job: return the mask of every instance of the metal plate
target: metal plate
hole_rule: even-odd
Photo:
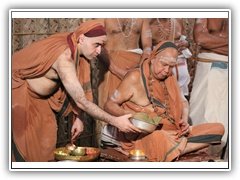
[[[54,152],[55,159],[61,161],[67,160],[83,162],[87,162],[96,160],[99,156],[100,154],[100,150],[99,148],[89,147],[85,147],[86,149],[86,155],[82,156],[75,156],[71,155],[71,150],[69,150],[65,147],[59,147],[61,148],[57,148]]]

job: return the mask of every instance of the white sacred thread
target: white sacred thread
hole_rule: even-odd
[[[127,23],[125,23],[121,24],[119,18],[117,18],[117,20],[119,28],[121,31],[124,37],[129,37],[131,35],[133,26],[134,25],[133,18],[131,18],[131,21],[127,21]],[[127,29],[129,29],[127,34],[125,31]],[[123,31],[123,29],[124,25],[125,27]]]

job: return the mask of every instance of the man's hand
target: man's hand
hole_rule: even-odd
[[[187,136],[190,132],[190,126],[186,121],[182,120],[179,122],[180,131],[178,135],[178,137],[181,137],[186,135]]]
[[[143,53],[141,57],[141,61],[145,60],[145,59],[149,58],[152,51],[150,47],[146,47],[145,49],[144,47]]]
[[[81,120],[77,117],[73,124],[71,131],[71,137],[72,135],[71,140],[72,142],[76,140],[79,135],[83,132],[84,128],[84,126],[82,120]]]
[[[149,58],[150,55],[146,53],[143,53],[141,57],[141,61],[145,60],[145,59]]]
[[[184,40],[177,40],[176,39],[175,44],[178,48],[179,53],[180,52],[184,49],[189,47],[189,45],[188,41]]]
[[[134,133],[141,133],[141,130],[140,130],[133,125],[129,120],[130,117],[131,119],[132,115],[130,114],[126,114],[128,115],[122,115],[124,116],[117,117],[112,121],[112,125],[116,126],[119,130],[125,133],[133,132]]]

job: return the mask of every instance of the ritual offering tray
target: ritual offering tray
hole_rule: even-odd
[[[59,161],[64,161],[68,160],[71,161],[88,162],[96,160],[99,156],[100,154],[100,150],[99,148],[89,147],[76,147],[76,148],[72,150],[67,148],[68,147],[59,147],[61,148],[57,148],[54,152],[55,159]]]

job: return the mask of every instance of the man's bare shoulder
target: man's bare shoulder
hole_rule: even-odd
[[[129,71],[128,72],[124,78],[125,81],[125,78],[128,82],[135,83],[137,82],[138,83],[140,79],[140,69],[138,68],[134,69],[133,69]]]
[[[63,67],[69,64],[73,64],[73,61],[71,57],[71,52],[69,48],[67,49],[62,53],[60,55],[55,62],[52,67],[55,69],[61,67]]]
[[[60,58],[64,59],[69,61],[72,60],[71,55],[71,50],[69,48],[65,50],[60,56]]]

